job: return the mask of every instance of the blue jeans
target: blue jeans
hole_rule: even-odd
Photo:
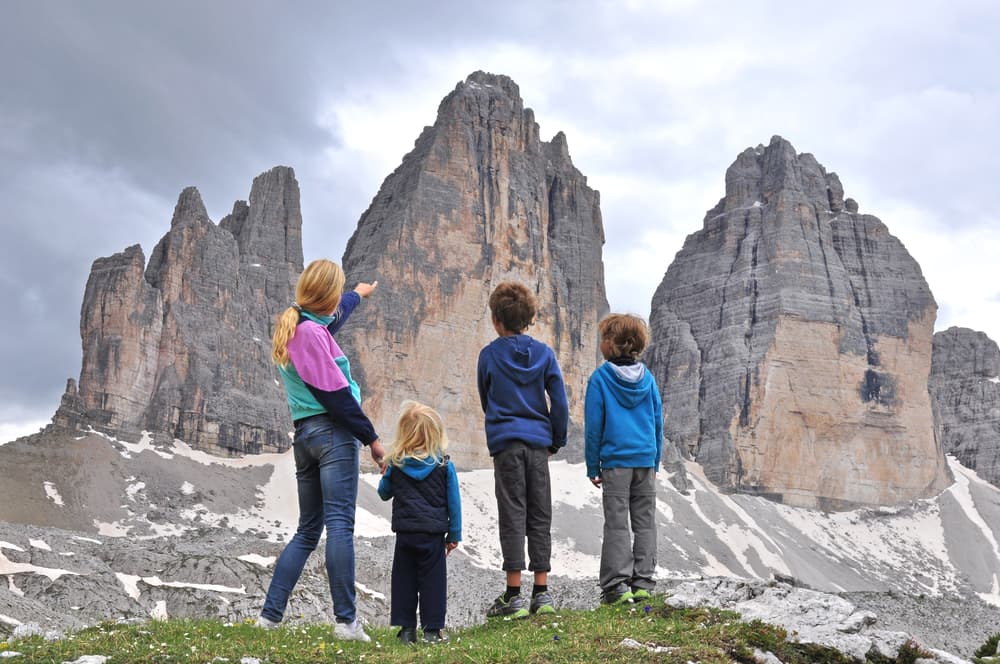
[[[315,550],[325,527],[326,535],[325,563],[336,622],[352,623],[356,617],[354,531],[359,469],[359,443],[346,428],[326,416],[305,419],[296,425],[293,445],[299,501],[299,521],[296,533],[278,558],[261,614],[265,618],[277,622],[281,621],[290,595],[311,552]]]

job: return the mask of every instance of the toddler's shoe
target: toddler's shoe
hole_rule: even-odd
[[[403,645],[413,645],[417,643],[416,628],[414,627],[402,627],[397,634],[397,638]]]
[[[349,623],[336,622],[334,629],[334,637],[341,640],[348,640],[364,642],[370,642],[370,638],[365,632],[359,621],[356,618],[353,622]]]
[[[632,602],[633,598],[633,594],[629,588],[624,582],[603,591],[601,597],[601,603],[607,605],[618,605]]]
[[[424,642],[433,644],[440,643],[445,643],[449,641],[449,637],[439,629],[435,629],[431,630],[424,630],[423,638]]]
[[[633,600],[646,600],[650,599],[652,595],[649,590],[643,588],[633,587],[632,592]]]
[[[533,614],[555,614],[552,595],[548,591],[543,591],[532,596],[530,604],[530,612]]]
[[[530,615],[528,603],[521,595],[517,595],[505,601],[504,594],[501,594],[487,611],[487,617],[502,617],[506,619],[518,619],[527,617]]]

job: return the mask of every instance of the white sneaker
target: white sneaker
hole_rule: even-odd
[[[350,640],[364,642],[370,642],[370,638],[365,632],[360,622],[356,619],[351,623],[346,623],[336,622],[334,629],[334,637],[343,640]]]
[[[280,627],[280,622],[276,622],[269,619],[263,616],[259,616],[256,622],[256,627],[264,629],[271,630],[276,629]]]

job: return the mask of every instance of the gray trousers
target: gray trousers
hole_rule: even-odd
[[[603,540],[599,582],[602,590],[609,590],[623,582],[632,587],[652,590],[656,584],[653,578],[656,566],[656,489],[654,468],[606,468],[601,471],[604,518]]]
[[[497,499],[500,543],[503,557],[503,571],[519,571],[525,569],[525,541],[526,537],[531,572],[550,572],[552,506],[548,460],[549,454],[547,449],[534,447],[520,442],[515,442],[493,457],[495,484],[495,494]]]

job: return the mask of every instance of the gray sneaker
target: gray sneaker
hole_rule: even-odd
[[[633,594],[629,587],[624,583],[620,583],[603,591],[601,597],[601,603],[605,605],[618,605],[633,602]]]
[[[269,619],[263,616],[259,616],[256,622],[255,626],[262,629],[272,630],[276,629],[280,627],[280,622],[276,622]]]
[[[546,591],[535,594],[532,596],[530,604],[530,612],[533,614],[554,614],[555,610],[553,604],[553,599],[550,593]]]
[[[348,640],[364,642],[370,642],[370,638],[365,632],[359,621],[356,619],[350,623],[346,623],[336,622],[334,629],[334,638],[342,640]]]
[[[530,614],[527,600],[522,595],[517,595],[506,601],[502,593],[487,611],[487,617],[502,617],[506,619],[518,619],[528,617]]]

